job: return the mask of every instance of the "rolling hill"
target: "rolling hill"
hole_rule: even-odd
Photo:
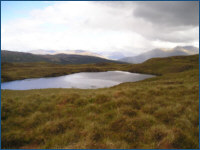
[[[172,49],[154,49],[152,50],[141,54],[133,57],[126,57],[118,60],[121,61],[131,63],[141,63],[151,58],[161,57],[178,56],[182,56],[191,55],[199,53],[199,49],[195,47],[191,46],[187,46],[181,47],[182,46],[178,46]]]
[[[83,55],[65,54],[46,55],[38,55],[29,53],[19,52],[9,51],[5,50],[1,50],[1,62],[44,62],[60,64],[82,64],[99,63],[103,63],[118,62],[116,61],[110,60],[98,57],[92,56]]]

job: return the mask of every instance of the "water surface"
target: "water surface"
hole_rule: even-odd
[[[1,84],[1,89],[22,90],[36,89],[57,88],[71,88],[88,89],[92,89],[110,87],[125,82],[133,82],[143,80],[147,78],[155,77],[152,75],[140,74],[121,71],[108,71],[106,72],[86,72],[78,73],[67,75],[57,77],[39,78],[28,79],[5,82]]]

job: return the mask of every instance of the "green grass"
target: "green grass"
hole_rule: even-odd
[[[49,89],[20,91],[2,90],[1,101],[2,119],[1,117],[2,133],[1,138],[2,148],[91,148],[122,148],[143,148],[162,149],[175,148],[182,149],[186,148],[195,149],[199,148],[199,75],[198,61],[199,55],[191,56],[173,57],[158,59],[152,59],[142,64],[134,65],[126,65],[119,67],[109,64],[111,68],[121,70],[125,70],[135,72],[151,73],[161,75],[154,78],[132,83],[125,83],[109,88],[89,90],[73,89]]]

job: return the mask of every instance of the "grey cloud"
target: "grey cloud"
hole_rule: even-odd
[[[126,9],[131,9],[131,7],[133,11],[133,15],[136,17],[141,18],[154,24],[168,25],[171,26],[198,26],[199,24],[199,2],[197,1],[145,1],[147,2],[141,1],[98,1],[100,2],[93,2],[121,9],[125,8]]]
[[[150,40],[158,40],[172,42],[190,42],[198,39],[198,30],[189,32],[187,32],[191,29],[197,28],[199,25],[199,1],[161,1],[163,2],[155,1],[146,2],[138,1],[139,2],[133,1],[114,1],[106,2],[94,2],[100,4],[119,9],[124,11],[128,11],[128,12],[132,11],[133,14],[132,21],[129,22],[126,20],[121,21],[124,23],[123,27],[131,31],[136,32],[142,35]],[[122,24],[121,22],[113,27],[113,28],[117,26]]]
[[[136,17],[144,20],[144,21],[152,24],[151,27],[144,27],[148,29],[146,29],[146,34],[145,32],[141,33],[147,38],[151,40],[157,40],[175,43],[179,43],[182,42],[187,43],[198,40],[199,36],[198,37],[199,27],[198,29],[199,23],[199,2],[197,1],[166,1],[164,2],[135,2],[135,5],[137,5],[133,11],[133,17]]]
[[[151,37],[151,39],[165,41],[175,43],[181,43],[185,42],[183,43],[188,43],[193,41],[197,39],[196,38],[195,36],[187,36],[179,34],[172,33],[174,34],[157,34],[157,36],[153,37]]]
[[[165,2],[167,1],[163,2],[136,2],[137,6],[134,12],[134,16],[143,18],[144,19],[151,22],[151,23],[156,24],[166,25],[173,26],[184,26],[182,25],[189,26],[198,26],[199,24],[199,2],[197,1],[171,1]]]

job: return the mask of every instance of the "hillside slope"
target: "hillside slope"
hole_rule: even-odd
[[[32,90],[21,91],[1,90],[1,138],[2,148],[12,148],[35,149],[39,148],[56,149],[138,149],[199,149],[199,55],[193,56],[184,56],[164,58],[151,59],[142,64],[118,67],[118,70],[123,69],[132,71],[157,74],[161,75],[154,78],[132,83],[124,83],[114,87],[94,90],[64,89],[54,89]]]
[[[1,62],[46,62],[60,64],[87,64],[94,63],[111,62],[116,62],[118,61],[114,61],[98,57],[93,56],[79,55],[58,54],[54,55],[37,55],[29,53],[20,52],[8,51],[2,50],[1,53]]]

